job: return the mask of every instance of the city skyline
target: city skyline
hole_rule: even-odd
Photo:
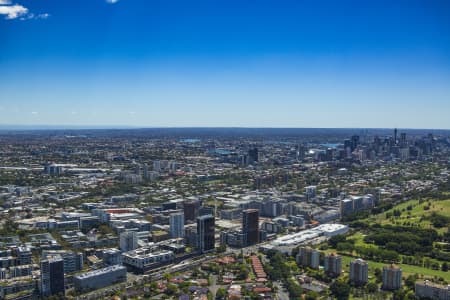
[[[2,0],[0,4],[0,30],[2,38],[0,49],[0,125],[20,126],[168,127],[390,128],[450,129],[447,114],[450,110],[450,5],[444,1],[412,1],[360,3],[353,1],[331,2],[289,1],[276,5],[270,1],[228,1],[224,3],[167,1],[78,1],[74,3],[50,0],[43,3],[27,0],[8,1]]]

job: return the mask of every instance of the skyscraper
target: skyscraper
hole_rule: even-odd
[[[397,145],[398,139],[398,131],[396,127],[394,130],[394,145]]]
[[[120,249],[123,253],[124,252],[130,251],[135,249],[138,248],[138,241],[137,232],[130,231],[126,231],[121,233],[119,237],[120,241]]]
[[[184,237],[184,213],[182,212],[177,212],[179,213],[174,213],[170,215],[170,234],[171,238],[177,238]]]
[[[349,279],[353,284],[358,285],[362,285],[368,282],[368,263],[361,259],[357,259],[355,260],[350,262],[350,275]]]
[[[400,138],[400,146],[401,148],[405,148],[407,146],[406,133],[401,133]]]
[[[247,246],[252,245],[259,243],[259,210],[257,209],[247,209],[242,212],[242,230],[245,236],[245,243]]]
[[[207,252],[213,250],[215,246],[215,220],[214,216],[210,215],[205,215],[197,218],[197,228],[198,244],[198,248],[201,253]]]
[[[48,255],[45,259],[41,260],[40,264],[41,272],[41,293],[43,296],[47,296],[65,293],[64,274],[64,262],[63,258],[59,255]]]
[[[397,266],[393,264],[392,265],[386,266],[383,267],[382,280],[383,284],[382,285],[382,289],[387,290],[396,290],[402,287],[402,269]]]
[[[259,159],[258,148],[255,147],[249,150],[248,151],[248,159],[250,164],[255,163],[253,162],[258,162]]]

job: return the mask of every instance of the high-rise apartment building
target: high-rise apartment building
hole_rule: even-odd
[[[350,262],[350,274],[349,278],[350,282],[351,282],[356,285],[362,285],[367,283],[368,281],[368,266],[367,262],[361,259],[357,259],[355,260]]]
[[[198,248],[201,253],[207,252],[213,250],[215,246],[215,220],[214,216],[210,215],[205,215],[197,218],[197,230],[198,244]]]
[[[391,265],[383,267],[382,280],[382,289],[387,290],[396,290],[402,287],[402,269],[399,267],[393,264],[391,264]]]
[[[247,246],[252,245],[259,243],[259,210],[257,209],[247,209],[242,212],[242,232],[244,233],[245,237],[245,243]]]
[[[171,238],[177,238],[184,237],[184,213],[182,212],[177,212],[179,213],[174,213],[170,215],[170,221],[169,219],[170,225],[170,234]]]
[[[59,255],[55,255],[53,256],[49,255],[44,259],[42,259],[40,263],[41,275],[41,293],[43,296],[47,296],[65,293],[64,274],[64,262],[63,258]]]
[[[332,253],[332,254],[325,256],[324,265],[324,269],[327,274],[337,277],[338,276],[342,273],[342,257],[339,255]]]

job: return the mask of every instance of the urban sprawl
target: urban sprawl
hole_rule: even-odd
[[[450,300],[450,183],[450,132],[441,130],[281,129],[193,129],[58,130],[22,131],[0,131],[0,299],[270,299],[429,299]]]

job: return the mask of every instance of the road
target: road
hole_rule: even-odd
[[[280,282],[277,281],[273,283],[276,288],[277,286],[277,291],[276,296],[278,300],[290,300],[289,295],[285,289],[280,283]]]

